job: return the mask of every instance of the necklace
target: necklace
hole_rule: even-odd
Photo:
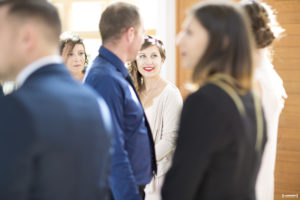
[[[150,98],[151,96],[151,95],[155,89],[159,86],[160,80],[161,79],[158,79],[155,84],[152,88],[147,91],[149,91],[146,95],[145,92],[147,90],[145,90],[141,93],[143,97],[143,105],[145,103],[149,96]]]

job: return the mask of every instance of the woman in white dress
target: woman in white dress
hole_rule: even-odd
[[[151,36],[146,36],[144,43],[138,55],[136,60],[130,63],[129,70],[133,77],[138,94],[142,103],[151,128],[155,145],[157,164],[158,167],[157,174],[145,188],[145,200],[161,200],[160,193],[164,177],[171,164],[172,157],[175,147],[175,140],[177,135],[178,123],[179,118],[182,106],[182,97],[177,87],[160,76],[160,70],[166,58],[165,50],[161,41]]]
[[[257,66],[254,77],[260,92],[261,99],[267,123],[267,131],[268,139],[263,156],[260,170],[258,176],[256,186],[256,196],[257,200],[274,200],[274,175],[276,155],[277,137],[279,117],[284,106],[284,102],[287,97],[282,80],[275,70],[270,58],[270,49],[267,49],[283,30],[277,22],[272,10],[267,4],[257,1],[247,1],[241,3],[241,5],[249,15],[253,31],[256,41],[256,46]]]

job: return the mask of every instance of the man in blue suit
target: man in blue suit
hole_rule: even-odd
[[[0,86],[0,97],[4,96],[3,89],[1,85]]]
[[[139,200],[144,198],[144,186],[150,182],[156,170],[156,162],[152,134],[141,104],[136,93],[135,93],[133,84],[128,72],[124,64],[125,62],[134,60],[144,40],[144,28],[138,10],[135,6],[125,3],[117,3],[108,6],[102,14],[99,27],[102,39],[103,46],[100,46],[99,55],[94,61],[93,65],[89,71],[85,81],[85,83],[93,87],[106,101],[111,111],[115,128],[114,147],[114,153],[112,157],[112,165],[110,177],[110,187],[112,194],[114,200]]]
[[[22,200],[36,199],[43,200],[104,200],[107,192],[107,173],[109,166],[110,144],[112,128],[108,108],[102,99],[90,89],[76,82],[67,72],[58,51],[59,36],[61,30],[60,21],[56,9],[45,0],[0,0],[0,80],[14,80],[17,85],[17,89],[9,95],[0,98],[0,200]]]

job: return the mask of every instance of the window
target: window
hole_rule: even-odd
[[[99,20],[102,12],[109,4],[120,0],[48,0],[56,6],[59,12],[62,23],[63,32],[66,31],[71,31],[77,33],[84,41],[89,59],[91,65],[93,59],[97,56],[101,41],[100,35],[98,29]],[[135,5],[139,7],[141,15],[143,19],[145,28],[147,34],[156,36],[164,42],[167,54],[167,59],[165,63],[166,67],[163,67],[162,71],[162,75],[175,84],[175,16],[175,0],[121,0]]]
[[[57,7],[62,22],[62,26],[63,32],[68,31],[74,32],[84,39],[84,41],[89,59],[90,61],[94,59],[97,55],[98,49],[101,44],[101,40],[98,28],[99,24],[100,17],[103,10],[110,4],[119,1],[117,0],[49,0]],[[156,32],[153,20],[155,18],[151,18],[147,20],[143,17],[147,35],[148,34],[155,35]],[[123,0],[123,2],[127,2],[135,5],[141,7],[138,5],[144,5],[143,8],[148,8],[146,7],[149,3],[145,6],[145,2],[156,2],[154,1],[143,1],[143,3],[139,0]],[[141,13],[144,11],[147,9],[141,9]],[[152,3],[152,8],[154,4]]]

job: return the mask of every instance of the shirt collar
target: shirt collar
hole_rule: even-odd
[[[39,69],[49,64],[55,64],[62,63],[63,61],[61,57],[61,56],[56,55],[52,55],[50,56],[44,57],[37,60],[25,67],[18,75],[16,80],[16,84],[17,88],[21,87],[30,75],[32,74]]]
[[[112,63],[115,68],[122,73],[122,75],[126,78],[128,75],[129,74],[127,69],[122,61],[113,53],[109,50],[103,46],[101,46],[99,50],[99,53],[101,57],[102,57],[111,63]]]

